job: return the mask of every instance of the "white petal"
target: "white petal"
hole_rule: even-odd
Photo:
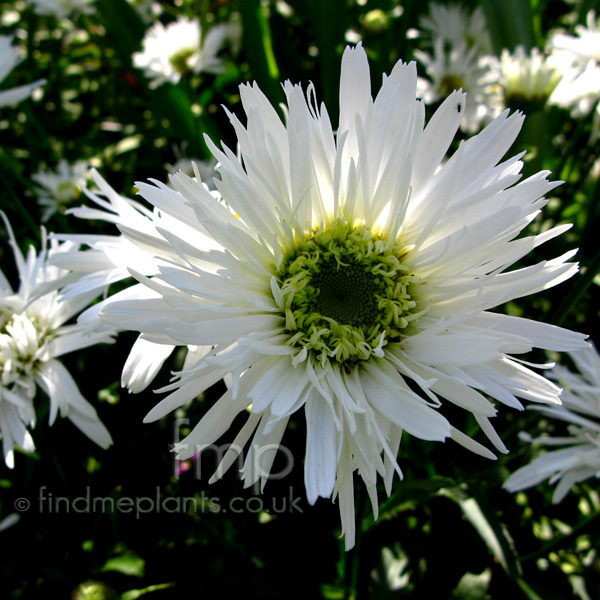
[[[450,424],[441,414],[427,405],[424,401],[417,399],[408,390],[395,385],[391,382],[386,382],[386,377],[381,373],[375,375],[367,371],[360,374],[364,392],[373,407],[395,424],[415,436],[425,440],[443,441],[451,432]],[[385,381],[388,385],[384,385]]]
[[[123,369],[121,380],[121,385],[128,388],[131,393],[138,393],[144,390],[153,381],[164,362],[173,351],[173,347],[168,345],[155,344],[138,337],[131,350]]]
[[[304,469],[307,497],[310,504],[314,504],[318,497],[330,497],[335,486],[337,465],[337,440],[335,423],[332,417],[331,409],[327,402],[318,396],[314,396],[307,402],[305,410],[307,425],[306,456]]]

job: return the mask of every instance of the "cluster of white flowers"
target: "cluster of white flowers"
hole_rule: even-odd
[[[19,275],[19,286],[16,293],[0,270],[0,428],[6,465],[12,468],[14,464],[14,446],[30,453],[35,448],[28,428],[35,425],[34,399],[39,386],[50,398],[49,420],[52,425],[58,416],[67,417],[91,439],[105,449],[111,442],[111,436],[99,419],[95,410],[82,396],[74,380],[58,358],[65,354],[99,343],[107,343],[113,340],[107,331],[96,334],[84,335],[82,326],[67,323],[97,295],[81,294],[76,299],[57,302],[59,280],[67,272],[50,264],[53,258],[70,249],[72,244],[58,245],[55,241],[47,248],[45,233],[42,229],[43,241],[39,256],[31,246],[26,257],[22,255],[7,220],[5,220]]]
[[[504,48],[500,59],[491,53],[491,43],[486,26],[484,13],[479,6],[471,14],[458,4],[441,5],[432,2],[429,15],[421,18],[421,26],[431,39],[432,51],[415,50],[415,57],[424,65],[428,78],[419,78],[419,94],[428,103],[438,102],[448,96],[452,91],[460,89],[468,94],[464,120],[461,128],[470,133],[475,133],[507,107],[525,109],[528,113],[541,109],[547,102],[572,109],[575,117],[589,114],[600,98],[600,36],[593,11],[588,14],[588,28],[580,25],[576,27],[577,37],[561,33],[553,35],[549,42],[549,57],[535,46],[529,53],[520,45],[512,52]]]
[[[519,469],[505,482],[505,487],[510,491],[514,492],[534,486],[547,479],[552,483],[558,482],[553,498],[554,502],[560,502],[574,485],[591,477],[600,477],[600,357],[593,346],[588,349],[569,354],[580,373],[575,373],[561,365],[556,365],[549,376],[555,380],[564,388],[560,397],[562,405],[551,407],[533,407],[552,419],[569,423],[567,436],[546,435],[533,439],[526,431],[520,435],[526,441],[548,447],[562,447],[561,449],[549,451],[535,458],[530,464]]]

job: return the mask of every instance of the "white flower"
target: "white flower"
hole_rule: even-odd
[[[74,380],[58,358],[67,353],[98,343],[113,341],[107,333],[83,335],[81,326],[65,324],[94,298],[83,294],[73,301],[57,302],[57,292],[52,290],[54,283],[64,272],[48,263],[52,257],[68,249],[69,245],[53,245],[47,250],[44,229],[42,249],[39,256],[31,246],[25,258],[19,249],[9,225],[5,219],[14,253],[20,280],[18,291],[14,291],[0,271],[0,424],[5,462],[11,469],[14,465],[13,449],[15,445],[30,453],[35,447],[26,426],[35,426],[35,411],[33,402],[38,385],[50,398],[50,420],[51,426],[59,414],[70,419],[85,435],[104,448],[112,443],[110,435],[99,419],[95,410],[82,396]]]
[[[29,0],[34,6],[36,13],[42,15],[52,15],[58,18],[66,18],[75,13],[82,13],[91,14],[95,8],[91,6],[95,0]]]
[[[432,2],[429,6],[429,15],[421,18],[420,22],[421,28],[429,32],[433,40],[440,38],[444,41],[454,45],[464,43],[469,48],[474,48],[477,53],[486,54],[491,53],[492,49],[491,40],[487,27],[485,16],[481,7],[475,8],[471,14],[468,9],[458,4],[449,4],[445,5]]]
[[[65,159],[61,159],[56,171],[42,170],[32,175],[32,179],[41,187],[38,197],[38,202],[43,209],[42,222],[48,221],[55,213],[64,211],[66,206],[74,201],[81,191],[80,184],[85,178],[88,170],[88,164],[84,161],[78,161],[71,166]]]
[[[453,44],[449,50],[445,49],[442,38],[437,38],[434,43],[434,55],[415,49],[414,55],[425,67],[430,80],[418,78],[418,94],[428,104],[445,99],[456,89],[467,93],[466,104],[461,128],[466,132],[475,133],[500,113],[502,108],[500,89],[497,84],[498,60],[492,56],[480,56],[475,48],[470,49],[462,42]]]
[[[8,36],[0,35],[0,82],[4,80],[17,64],[22,60],[18,48],[12,46],[13,36]],[[46,80],[38,80],[36,82],[0,92],[0,107],[16,103],[30,96],[34,89],[44,84]]]
[[[217,162],[214,158],[209,160],[192,159],[186,157],[180,156],[174,164],[167,164],[166,166],[169,173],[174,174],[180,171],[193,178],[197,171],[201,180],[211,191],[216,189],[214,179],[217,174]]]
[[[551,447],[562,446],[557,450],[549,451],[537,457],[528,465],[519,469],[508,478],[504,485],[509,491],[514,492],[534,486],[547,479],[551,484],[558,483],[553,495],[553,501],[558,504],[575,484],[594,476],[600,478],[600,358],[594,346],[588,349],[569,353],[580,373],[574,373],[558,364],[549,375],[565,388],[560,397],[562,405],[554,407],[536,407],[547,416],[569,423],[568,429],[569,435],[565,437],[547,435],[533,439],[527,435],[521,435],[525,439],[533,443]]]
[[[587,28],[578,24],[575,29],[578,37],[574,37],[563,33],[558,33],[552,36],[549,41],[551,52],[549,60],[562,76],[561,81],[554,91],[550,98],[549,102],[570,109],[574,118],[581,118],[590,114],[600,99],[600,31],[596,22],[595,13],[591,10],[587,16]]]
[[[229,30],[228,26],[224,24],[214,25],[204,36],[198,20],[190,20],[180,15],[177,21],[170,23],[166,27],[160,22],[155,23],[147,33],[143,41],[143,51],[133,54],[133,61],[135,66],[144,70],[145,76],[152,80],[151,87],[156,87],[166,82],[177,83],[184,74],[191,72],[198,73],[202,72],[217,73],[222,71],[222,62],[216,55],[227,38]]]
[[[317,104],[312,84],[305,95],[301,87],[286,83],[286,123],[255,84],[240,86],[241,102],[248,118],[245,126],[232,113],[228,114],[238,136],[239,154],[208,141],[219,166],[221,202],[198,181],[180,173],[169,177],[174,190],[162,182],[136,183],[141,195],[172,221],[152,230],[152,222],[119,221],[123,235],[156,262],[155,276],[134,275],[147,291],[146,298],[107,302],[100,317],[119,328],[139,331],[147,342],[212,347],[208,354],[182,373],[166,389],[172,391],[145,418],[150,423],[187,403],[223,377],[229,377],[229,388],[175,450],[184,460],[216,441],[247,408],[250,414],[211,482],[235,462],[238,449],[252,441],[241,472],[246,486],[266,483],[275,453],[261,450],[279,446],[291,415],[303,410],[307,423],[305,479],[308,500],[313,504],[319,496],[337,498],[348,549],[354,544],[353,473],[357,470],[366,485],[376,515],[378,475],[390,494],[394,473],[402,474],[396,460],[403,432],[428,441],[452,440],[485,457],[496,458],[490,450],[457,429],[443,416],[447,403],[471,412],[493,445],[502,453],[507,450],[490,422],[501,403],[521,410],[520,399],[556,404],[560,389],[514,357],[537,347],[561,351],[585,347],[585,336],[542,323],[490,311],[505,302],[549,288],[574,274],[578,266],[567,262],[573,253],[526,267],[507,270],[537,246],[568,229],[563,226],[534,237],[517,237],[547,202],[542,196],[556,186],[543,171],[520,183],[520,156],[500,162],[519,132],[523,117],[505,112],[442,164],[465,111],[465,94],[453,92],[425,126],[425,105],[416,99],[416,66],[398,63],[373,101],[367,56],[361,46],[346,50],[342,62],[339,127],[332,126],[325,107]],[[220,249],[207,251],[202,248],[207,233]],[[185,225],[185,237],[176,231]]]
[[[515,104],[532,105],[542,107],[546,102],[559,82],[561,77],[556,68],[550,64],[538,48],[533,48],[528,56],[523,46],[518,46],[512,54],[505,48],[502,53],[500,66],[501,70],[500,79],[504,92],[507,105]]]
[[[574,118],[582,118],[589,115],[597,104],[600,97],[600,65],[591,61],[583,69],[577,68],[570,69],[564,73],[560,82],[549,99],[550,103],[569,109]]]
[[[160,4],[154,0],[128,0],[129,4],[134,8],[144,23],[149,23],[154,21],[162,12],[162,8]]]
[[[557,33],[551,36],[549,41],[554,57],[558,59],[563,58],[566,63],[584,68],[590,60],[600,64],[600,32],[594,11],[589,11],[586,17],[587,27],[580,25],[576,25],[575,30],[577,37],[562,33]]]

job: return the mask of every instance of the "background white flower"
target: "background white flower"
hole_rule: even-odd
[[[499,79],[503,88],[505,100],[509,106],[515,103],[526,103],[537,106],[542,107],[546,102],[560,81],[561,77],[556,67],[550,64],[538,48],[533,48],[528,54],[523,46],[518,46],[513,53],[504,48],[501,57]]]
[[[600,33],[594,11],[590,11],[587,16],[587,27],[578,24],[575,29],[577,37],[562,33],[557,33],[550,37],[549,44],[551,51],[549,61],[561,75],[562,79],[550,98],[550,103],[571,109],[572,115],[576,118],[584,117],[590,114],[600,99]]]
[[[561,365],[556,365],[550,375],[559,385],[564,387],[560,397],[562,405],[554,407],[534,407],[548,417],[569,423],[567,436],[549,435],[533,438],[527,434],[522,434],[522,438],[532,443],[561,449],[548,451],[535,458],[531,463],[515,471],[503,485],[511,493],[532,487],[547,479],[552,484],[557,483],[552,499],[556,504],[563,499],[575,484],[592,477],[600,477],[600,357],[595,347],[593,347],[569,354],[580,373],[575,373]]]
[[[167,164],[166,166],[168,173],[173,174],[181,171],[190,177],[194,177],[197,170],[202,182],[213,192],[216,188],[214,179],[217,175],[217,161],[214,159],[204,160],[189,158],[183,156],[179,156],[177,161],[173,164]]]
[[[523,409],[520,399],[557,404],[560,389],[514,357],[537,347],[559,351],[584,348],[586,336],[542,323],[490,311],[505,302],[549,288],[576,273],[577,265],[568,262],[573,253],[526,267],[507,270],[536,247],[569,228],[562,226],[533,237],[518,237],[547,202],[542,196],[555,187],[544,171],[520,182],[520,155],[500,162],[519,132],[524,117],[505,111],[478,135],[462,144],[448,160],[444,160],[465,112],[466,94],[452,92],[425,126],[425,104],[416,99],[416,64],[397,64],[373,100],[367,56],[361,46],[346,50],[342,62],[339,127],[335,133],[325,107],[317,105],[314,90],[286,83],[287,109],[285,123],[256,85],[242,85],[239,92],[247,117],[246,125],[229,113],[239,144],[239,153],[207,143],[220,164],[219,199],[200,182],[181,173],[171,176],[170,186],[158,181],[136,184],[141,194],[166,220],[160,225],[128,213],[117,219],[122,235],[155,262],[154,275],[131,272],[146,289],[146,296],[105,302],[101,318],[115,327],[139,331],[148,343],[212,347],[210,351],[163,389],[171,392],[145,418],[153,422],[188,402],[225,376],[230,378],[229,388],[177,448],[179,459],[189,458],[227,432],[237,415],[250,408],[248,418],[211,481],[221,476],[252,437],[241,475],[246,486],[266,483],[275,453],[261,453],[261,448],[280,443],[290,417],[303,408],[307,423],[305,482],[311,504],[320,496],[337,498],[347,547],[354,545],[354,470],[364,479],[376,516],[378,475],[390,494],[403,432],[427,441],[453,440],[479,455],[496,458],[489,449],[457,429],[442,414],[448,402],[471,412],[497,451],[508,451],[489,420],[498,413],[495,403]],[[203,241],[207,235],[218,248],[206,251]]]
[[[154,0],[127,0],[129,3],[136,11],[144,22],[145,23],[153,22],[156,18],[162,14],[162,8],[160,4]]]
[[[39,187],[38,200],[39,205],[43,207],[42,222],[47,222],[56,212],[63,212],[67,206],[75,201],[81,192],[81,184],[85,179],[89,167],[86,161],[78,161],[71,165],[65,159],[61,159],[55,170],[41,170],[31,176]]]
[[[222,24],[215,25],[206,32],[202,32],[199,20],[193,20],[180,16],[177,21],[169,23],[166,27],[160,22],[156,22],[148,31],[143,41],[143,51],[133,54],[133,62],[136,67],[143,69],[145,74],[151,80],[150,87],[156,87],[167,82],[177,83],[183,75],[189,72],[198,73],[202,72],[217,73],[222,71],[222,61],[216,56],[227,38],[229,31],[228,25]]]
[[[1,83],[21,60],[21,56],[18,48],[11,45],[14,37],[8,36],[0,35],[0,81]],[[34,89],[44,84],[46,80],[39,80],[33,83],[21,86],[0,92],[0,107],[12,104],[20,101],[30,96]]]
[[[67,18],[74,13],[84,13],[91,14],[94,10],[93,4],[95,0],[28,0],[35,8],[35,13],[42,15],[52,15],[58,18]]]
[[[478,54],[488,54],[492,52],[491,40],[485,17],[482,8],[478,6],[471,12],[465,7],[457,3],[440,4],[432,1],[429,5],[429,14],[421,18],[420,26],[430,34],[432,40],[440,39],[453,45],[460,44],[465,44],[469,49],[474,48]]]
[[[33,441],[27,428],[35,425],[34,399],[38,385],[50,398],[49,419],[51,426],[59,414],[70,419],[85,435],[104,448],[112,443],[110,435],[99,419],[95,410],[82,396],[74,380],[58,358],[67,353],[99,343],[110,343],[112,339],[109,333],[84,335],[82,326],[65,324],[95,297],[85,293],[74,299],[58,303],[54,284],[65,272],[49,264],[49,259],[70,248],[70,244],[59,245],[54,242],[48,250],[43,229],[42,250],[38,255],[32,246],[24,258],[5,219],[20,279],[18,291],[14,291],[0,271],[0,425],[5,462],[11,469],[14,465],[14,445],[30,452],[34,449]]]
[[[434,55],[416,49],[413,54],[424,66],[429,79],[418,78],[418,94],[428,104],[438,102],[446,98],[457,89],[467,93],[461,130],[471,133],[475,133],[501,113],[503,106],[498,79],[499,63],[497,58],[490,55],[481,56],[475,48],[468,48],[464,42],[454,43],[447,49],[441,37],[434,41]]]

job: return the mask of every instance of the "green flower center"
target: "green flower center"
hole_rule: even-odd
[[[444,98],[450,95],[453,91],[458,90],[462,88],[465,92],[465,85],[461,77],[457,75],[452,74],[448,74],[442,78],[439,84],[438,88],[438,92],[440,97]]]
[[[191,47],[182,49],[170,57],[170,61],[173,66],[181,75],[185,75],[189,72],[191,68],[189,64],[189,59],[196,53],[196,49]]]
[[[366,227],[353,227],[342,218],[319,230],[295,246],[283,260],[277,272],[278,283],[282,292],[286,322],[285,327],[290,336],[288,343],[300,350],[293,360],[299,362],[308,358],[324,364],[331,358],[349,367],[374,355],[383,356],[382,347],[392,340],[398,340],[409,323],[419,315],[415,312],[416,302],[411,297],[411,286],[417,279],[401,261],[407,250],[396,240],[386,240],[376,236]]]

